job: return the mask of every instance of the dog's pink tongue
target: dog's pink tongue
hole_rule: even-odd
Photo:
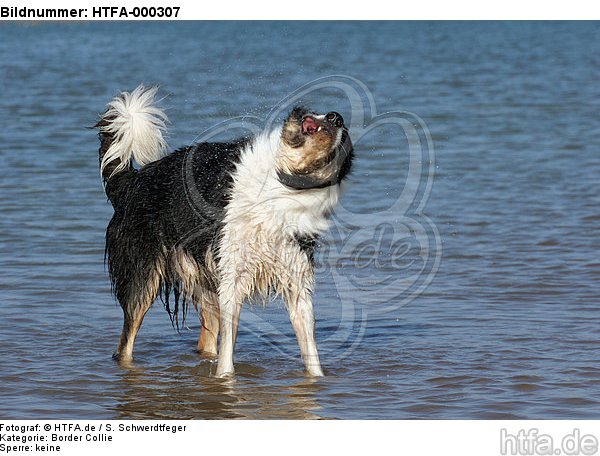
[[[318,125],[315,120],[315,119],[309,116],[303,119],[302,128],[303,133],[309,133],[311,134],[317,131],[318,127]]]

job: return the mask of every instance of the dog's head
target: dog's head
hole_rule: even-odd
[[[281,147],[278,158],[278,173],[280,181],[286,186],[297,189],[323,188],[332,185],[338,184],[349,172],[353,155],[353,146],[343,119],[341,115],[335,112],[320,115],[301,107],[296,107],[291,112],[283,125],[281,136]]]

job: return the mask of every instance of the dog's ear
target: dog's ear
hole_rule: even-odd
[[[295,106],[292,110],[284,123],[282,134],[281,136],[284,143],[293,148],[297,148],[303,146],[306,139],[302,134],[301,121],[309,112],[309,110],[301,106]]]
[[[305,107],[301,106],[297,106],[292,109],[292,110],[288,116],[287,120],[290,121],[299,121],[306,115],[310,113],[310,110]]]

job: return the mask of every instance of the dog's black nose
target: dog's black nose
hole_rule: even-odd
[[[344,122],[343,118],[339,113],[335,112],[329,112],[326,116],[326,120],[332,125],[339,128],[343,126]]]

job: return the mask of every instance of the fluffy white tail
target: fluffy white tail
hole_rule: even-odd
[[[106,112],[102,117],[103,122],[99,123],[101,132],[110,136],[112,141],[106,152],[101,158],[100,168],[102,174],[109,163],[118,160],[117,165],[109,172],[111,176],[127,167],[132,159],[141,166],[162,158],[166,153],[167,144],[163,137],[163,132],[166,132],[166,124],[168,120],[166,114],[154,104],[158,87],[147,88],[140,84],[132,93],[123,92],[108,103]]]

